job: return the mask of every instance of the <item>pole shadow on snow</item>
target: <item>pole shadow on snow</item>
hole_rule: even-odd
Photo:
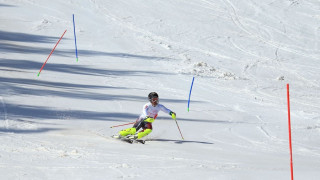
[[[99,112],[93,111],[71,110],[62,110],[52,109],[48,107],[37,106],[21,105],[6,103],[7,116],[11,118],[9,119],[15,121],[19,119],[20,121],[24,119],[45,120],[55,119],[60,120],[88,120],[111,121],[120,121],[124,119],[130,119],[135,120],[138,116],[137,114],[125,113],[117,113]]]
[[[6,4],[0,3],[0,7],[17,7],[13,5],[8,5]]]
[[[9,53],[22,53],[27,55],[28,54],[38,54],[47,55],[51,52],[52,48],[52,44],[56,43],[55,42],[56,38],[52,38],[55,40],[51,40],[51,37],[46,37],[48,38],[47,43],[52,43],[49,45],[45,45],[49,47],[45,48],[42,44],[41,47],[21,45],[12,43],[0,42],[0,52]],[[163,57],[151,56],[132,54],[128,53],[114,52],[107,52],[91,50],[83,50],[79,49],[78,52],[79,56],[83,58],[87,57],[100,56],[113,57],[122,58],[126,58],[149,60],[166,60],[169,58],[167,57]],[[74,51],[73,49],[65,50],[61,50],[63,49],[58,47],[53,53],[54,56],[68,57],[73,58],[74,56]],[[39,42],[37,43],[44,43],[46,42],[42,42],[44,38],[42,36],[37,38]],[[20,39],[22,43],[23,42],[28,42],[30,38],[26,38],[24,39]],[[8,40],[5,38],[1,38],[1,36],[0,35],[0,40]],[[12,39],[15,41],[18,39]],[[46,57],[42,58],[45,59]]]
[[[54,43],[57,39],[57,37],[47,36],[30,34],[17,32],[9,32],[0,30],[0,40],[10,41],[19,42],[37,43]],[[10,45],[7,43],[1,43],[0,45],[3,49],[3,45]],[[12,47],[14,47],[13,45]]]
[[[19,133],[23,134],[34,133],[46,133],[44,132],[63,130],[60,128],[48,128],[26,129],[15,128],[9,127],[13,125],[27,123],[47,126],[48,125],[52,127],[61,123],[60,121],[77,121],[81,120],[96,121],[104,121],[121,122],[130,119],[133,121],[139,116],[137,114],[125,113],[118,113],[98,112],[94,111],[72,110],[63,110],[53,109],[49,107],[37,106],[22,105],[9,103],[6,103],[6,114],[7,128],[0,128],[0,133],[14,133],[18,134]],[[45,120],[56,120],[49,122]],[[110,127],[107,124],[106,127]]]
[[[6,95],[10,96],[15,95],[21,95],[25,96],[28,95],[44,97],[48,96],[53,97],[62,97],[72,99],[96,100],[102,101],[105,100],[113,100],[118,98],[127,100],[130,99],[135,99],[138,97],[128,97],[123,95],[115,96],[109,95],[105,93],[88,92],[89,90],[91,91],[95,89],[125,89],[125,87],[96,86],[90,85],[79,84],[54,82],[40,81],[28,79],[10,78],[0,78],[0,87],[3,91],[8,93]]]
[[[40,88],[37,86],[49,87],[61,89],[65,88],[68,89],[78,89],[76,88],[83,89],[127,89],[124,87],[119,87],[105,86],[93,85],[81,84],[67,83],[57,82],[53,82],[38,80],[29,79],[15,78],[0,77],[0,83],[4,85],[10,89],[15,90],[12,88],[17,87],[23,87],[20,85],[24,85],[24,87],[28,86],[26,85],[33,86]],[[29,88],[31,89],[25,89],[30,91],[33,89]]]
[[[145,70],[141,71],[137,70],[128,70],[106,69],[101,69],[88,67],[81,64],[67,65],[69,64],[56,64],[58,63],[50,64],[50,63],[46,65],[46,71],[51,71],[65,73],[76,74],[80,75],[101,76],[113,76],[117,77],[126,76],[145,76],[148,74],[161,74],[159,75],[167,74],[171,74],[166,72],[161,72],[149,70]],[[3,70],[9,70],[4,68],[9,68],[13,71],[18,69],[22,71],[30,70],[27,72],[34,71],[36,75],[36,72],[42,67],[43,63],[44,62],[38,62],[27,60],[17,60],[0,58],[0,68]]]
[[[9,53],[37,54],[48,55],[51,51],[53,46],[60,38],[59,36],[55,37],[56,36],[48,36],[32,34],[17,32],[12,32],[4,31],[0,30],[0,52]],[[83,57],[104,56],[108,57],[127,58],[139,59],[148,60],[155,60],[170,59],[167,57],[163,57],[143,55],[133,54],[129,53],[115,52],[108,52],[92,50],[78,49],[79,56]],[[56,56],[70,57],[74,57],[74,49],[63,49],[58,47],[53,54]],[[63,38],[62,44],[65,41],[73,41],[73,39],[67,38]],[[33,46],[23,45],[19,44],[19,42],[26,43],[31,43]],[[42,45],[47,44],[49,45]],[[39,45],[36,44],[39,43]]]
[[[117,90],[124,89],[124,90],[128,88],[124,87],[120,87],[100,86],[93,86],[80,84],[66,83],[52,82],[32,80],[28,79],[10,78],[0,78],[0,87],[2,90],[7,92],[7,95],[21,95],[25,96],[28,95],[44,97],[50,96],[51,97],[61,97],[71,99],[89,100],[106,101],[114,100],[123,101],[143,101],[147,98],[141,96],[131,95],[111,95],[106,93],[102,93],[94,92],[95,89],[102,91],[105,89],[119,89]],[[83,103],[87,103],[84,100]]]
[[[177,118],[178,121],[190,122],[205,123],[210,123],[227,124],[249,124],[251,123],[241,121],[237,121],[223,120],[213,120],[197,119],[181,118]],[[168,121],[172,121],[172,119],[168,117],[163,117],[158,120],[160,120],[165,121],[163,120]]]
[[[44,132],[55,131],[60,130],[62,129],[56,128],[45,128],[29,129],[19,129],[7,128],[9,129],[4,128],[0,128],[0,136],[3,132],[3,134],[11,133],[18,134],[23,134],[40,133],[46,133]]]
[[[206,144],[215,144],[211,142],[200,141],[196,141],[182,140],[165,139],[164,139],[151,139],[146,141],[154,141],[169,142],[173,142],[177,144],[193,143]]]

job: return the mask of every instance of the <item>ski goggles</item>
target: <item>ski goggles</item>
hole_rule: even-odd
[[[157,102],[158,104],[159,102],[159,98],[152,98],[150,101],[153,103]]]

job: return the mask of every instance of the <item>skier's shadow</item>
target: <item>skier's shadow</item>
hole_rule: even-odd
[[[213,144],[215,143],[200,141],[196,141],[180,140],[164,139],[148,139],[145,141],[156,141],[169,142],[173,142],[177,144],[189,143],[193,143],[208,144]]]

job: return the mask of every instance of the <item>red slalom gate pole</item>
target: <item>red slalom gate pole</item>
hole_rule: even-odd
[[[292,151],[292,147],[291,132],[291,125],[290,110],[290,104],[289,89],[289,84],[287,84],[287,95],[288,111],[288,124],[289,136],[289,140],[290,156],[290,160],[291,176],[291,180],[293,180],[293,164]]]
[[[127,125],[134,124],[136,122],[132,122],[130,123],[124,124],[112,126],[110,128],[118,127]]]
[[[53,48],[51,52],[42,66],[38,74],[38,76],[39,76],[42,70],[50,57],[57,46],[63,37],[67,30],[68,29],[66,29],[56,44],[54,48]]]

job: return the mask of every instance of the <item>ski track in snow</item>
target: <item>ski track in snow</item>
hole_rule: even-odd
[[[124,19],[110,13],[108,9],[100,8],[103,6],[96,5],[97,8],[103,15],[117,23],[119,26],[124,27],[135,32],[139,33],[139,37],[143,40],[153,44],[157,45],[175,53],[177,53],[184,56],[188,56],[188,51],[193,51],[198,52],[201,54],[213,56],[218,57],[224,59],[228,59],[237,62],[237,60],[213,51],[207,50],[192,46],[183,44],[179,42],[171,40],[167,38],[153,33],[146,29],[144,29],[135,25],[134,24],[124,20]],[[185,71],[183,68],[180,72],[188,74],[189,73],[197,73],[194,75],[198,75],[211,76],[226,79],[234,79],[238,78],[233,74],[229,72],[219,71],[214,70],[213,67],[207,66],[206,63],[200,62],[195,62],[190,71],[188,67]],[[173,58],[170,55],[168,58],[169,59]]]
[[[295,54],[300,55],[304,57],[310,57],[308,58],[318,59],[318,57],[302,53],[299,52],[292,48],[289,48],[289,47],[282,44],[280,44],[274,41],[268,40],[259,35],[261,33],[253,33],[246,28],[241,21],[241,17],[237,14],[237,7],[236,7],[228,0],[224,0],[225,3],[230,7],[229,14],[235,24],[241,29],[245,32],[258,39],[278,49],[284,50]],[[248,5],[251,6],[252,6],[252,4]]]

